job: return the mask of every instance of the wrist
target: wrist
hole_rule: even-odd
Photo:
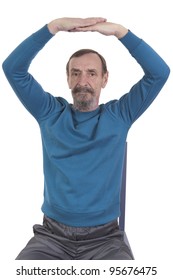
[[[47,24],[48,29],[51,34],[55,35],[59,30],[56,24],[55,25],[55,21],[51,21],[51,22]]]
[[[128,29],[121,25],[118,25],[118,27],[115,33],[115,36],[119,39],[123,38],[128,32]]]

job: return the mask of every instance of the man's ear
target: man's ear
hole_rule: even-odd
[[[108,71],[104,74],[102,84],[102,88],[106,88],[105,87],[108,81],[109,73]]]

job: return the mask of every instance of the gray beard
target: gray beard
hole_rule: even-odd
[[[91,111],[95,104],[95,99],[94,97],[95,93],[93,89],[88,87],[84,87],[80,86],[81,87],[75,87],[72,91],[73,98],[74,102],[74,104],[73,106],[75,110],[84,111]],[[90,99],[87,99],[87,96],[89,92],[91,96]],[[81,95],[78,94],[81,93]]]
[[[93,100],[87,100],[89,101],[81,100],[74,100],[73,108],[76,110],[83,111],[91,111],[91,110],[93,107],[93,102],[94,104]]]

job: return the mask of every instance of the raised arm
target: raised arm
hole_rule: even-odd
[[[81,26],[89,26],[89,25],[103,22],[106,20],[103,18],[88,18],[84,19],[80,18],[62,18],[51,21],[48,25],[46,25],[23,41],[6,59],[3,64],[3,69],[10,84],[18,97],[23,104],[30,113],[37,119],[45,116],[53,110],[57,104],[55,98],[50,94],[44,91],[41,86],[28,71],[30,65],[32,61],[37,54],[53,36],[55,34],[60,31],[70,31]]]
[[[145,111],[155,98],[158,94],[164,85],[169,75],[170,71],[169,67],[162,58],[158,55],[154,49],[149,46],[146,42],[138,37],[122,25],[105,21],[91,26],[89,26],[76,28],[76,31],[93,31],[98,32],[104,35],[108,36],[112,35],[118,38],[121,43],[125,46],[130,53],[136,60],[144,71],[144,76],[130,89],[129,93],[121,97],[118,103],[112,102],[110,104],[110,108],[112,112],[119,115],[130,125]]]

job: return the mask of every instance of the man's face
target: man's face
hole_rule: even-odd
[[[78,57],[74,57],[70,60],[69,67],[69,74],[67,78],[68,84],[70,89],[71,89],[75,108],[81,111],[90,111],[94,110],[98,107],[100,94],[101,93],[101,89],[105,87],[107,82],[108,77],[108,73],[103,74],[102,69],[102,64],[100,59],[98,55],[94,53],[89,53]]]

